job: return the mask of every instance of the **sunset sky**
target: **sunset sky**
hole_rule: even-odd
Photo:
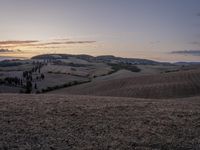
[[[125,57],[145,58],[162,61],[200,61],[200,0],[0,0],[0,56],[30,57],[34,55],[48,53],[90,54],[91,55],[113,55]]]

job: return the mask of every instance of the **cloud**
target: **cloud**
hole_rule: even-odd
[[[16,50],[2,49],[0,47],[0,53],[20,53],[24,51],[18,50],[20,49]]]
[[[38,46],[33,48],[42,49],[57,49],[62,47],[60,46]]]
[[[4,41],[0,41],[0,49],[14,49],[21,48],[19,49],[24,48],[30,48],[47,49],[53,49],[57,48],[66,47],[66,45],[71,44],[91,44],[97,42],[95,41],[90,41],[86,40],[88,41],[81,40],[77,41],[71,40],[71,41],[67,39],[56,39],[52,40],[43,41],[35,40],[26,40],[22,41],[20,40],[16,40],[10,41],[12,40]]]
[[[63,42],[51,42],[45,43],[33,44],[31,45],[44,46],[53,45],[57,45],[70,44],[87,44],[94,43],[97,41],[67,41]]]
[[[178,51],[174,51],[170,52],[173,54],[178,54],[187,55],[200,56],[200,50],[182,50]]]
[[[26,44],[39,42],[40,41],[32,40],[28,40],[22,41],[16,40],[18,41],[13,41],[9,40],[11,41],[0,41],[0,45],[19,45]]]
[[[59,39],[52,39],[55,41],[66,41],[70,39],[64,38],[63,39],[61,38]]]
[[[200,18],[200,12],[196,14],[198,15],[196,16],[199,16]]]
[[[57,42],[53,41],[55,42],[49,42],[39,43],[35,43],[25,44],[22,46],[31,47],[48,47],[46,46],[52,47],[52,45],[58,45],[56,46],[61,45],[76,44],[89,44],[97,42],[95,41],[71,41]]]
[[[12,50],[4,49],[0,49],[0,53],[10,53],[15,51]]]
[[[161,43],[161,41],[151,41],[150,44],[157,44]]]
[[[200,42],[196,41],[189,43],[191,44],[200,46]]]
[[[86,44],[95,43],[97,41],[67,41],[69,42],[65,42],[65,44]]]

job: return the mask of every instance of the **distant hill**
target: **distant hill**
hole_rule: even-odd
[[[177,62],[174,64],[179,65],[200,65],[200,62]]]
[[[95,62],[113,63],[124,63],[138,65],[149,65],[168,64],[170,63],[164,63],[151,60],[145,59],[132,58],[128,58],[116,57],[112,55],[104,55],[95,57],[93,56],[87,55],[81,54],[83,55],[78,55],[62,54],[44,54],[42,55],[38,55],[31,58],[34,59],[52,59],[50,60],[59,59],[68,59],[69,57],[73,57],[84,60]]]

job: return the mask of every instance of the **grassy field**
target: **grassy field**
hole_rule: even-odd
[[[177,150],[200,149],[200,100],[199,102],[200,97],[195,97],[180,99],[157,100],[153,99],[118,98],[104,97],[86,96],[38,95],[8,95],[2,94],[0,98],[0,149],[5,150],[15,149],[26,150],[40,149],[47,150],[85,149],[127,149],[148,150],[155,149],[170,150],[175,149]]]

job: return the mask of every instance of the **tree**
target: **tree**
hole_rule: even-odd
[[[26,71],[24,72],[23,73],[23,77],[26,78],[27,78],[28,74],[28,72]]]
[[[31,93],[32,89],[32,85],[31,81],[27,81],[26,84],[26,93]]]
[[[23,84],[23,80],[21,78],[20,83],[21,87]]]
[[[43,81],[45,77],[44,74],[41,74],[41,78]]]
[[[36,82],[34,87],[36,88],[34,89],[37,89],[37,85]]]

